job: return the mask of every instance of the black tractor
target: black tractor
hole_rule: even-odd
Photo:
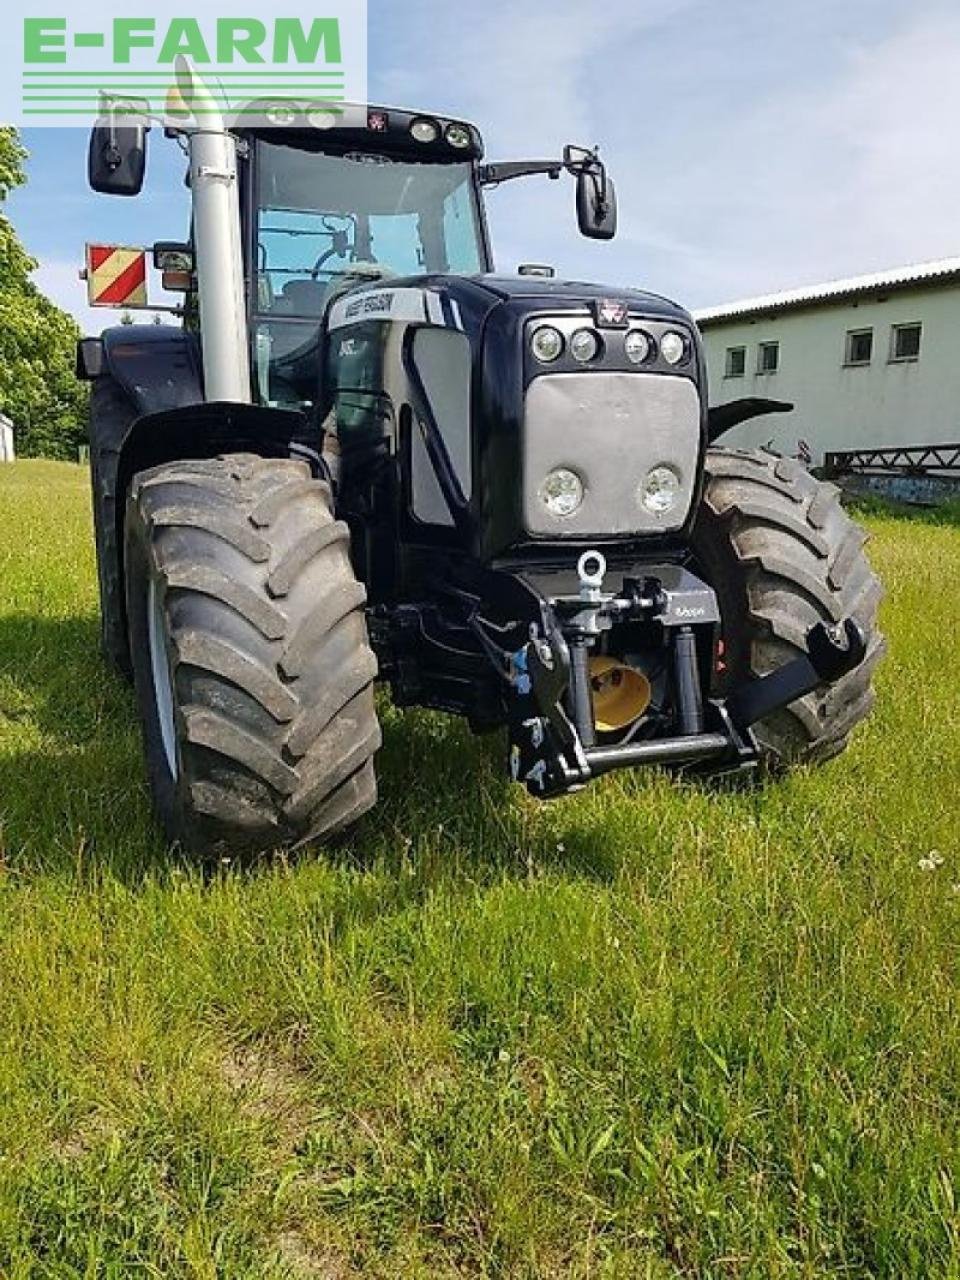
[[[753,399],[709,410],[701,337],[688,311],[650,292],[556,280],[548,267],[494,274],[482,189],[530,174],[573,177],[582,234],[608,240],[617,230],[615,188],[596,152],[570,147],[559,160],[486,164],[476,127],[428,113],[290,102],[222,119],[210,106],[200,126],[181,116],[166,126],[189,156],[190,240],[153,246],[167,284],[185,290],[182,326],[122,325],[80,343],[77,372],[92,383],[92,464],[104,651],[135,683],[155,804],[168,837],[193,849],[282,847],[342,830],[376,803],[377,681],[400,707],[423,706],[464,716],[475,731],[505,730],[509,775],[540,799],[564,795],[611,771],[652,764],[699,775],[769,774],[835,757],[872,705],[871,677],[883,647],[876,620],[881,590],[864,554],[865,535],[844,513],[836,490],[784,456],[716,444],[730,426],[784,406]],[[97,191],[133,196],[142,188],[147,126],[109,108],[90,137],[90,181]],[[204,88],[184,64],[178,74],[194,105]]]

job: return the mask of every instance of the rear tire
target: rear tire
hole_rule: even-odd
[[[835,684],[824,686],[753,727],[766,765],[774,770],[798,764],[821,763],[843,752],[855,727],[867,717],[874,703],[872,675],[886,648],[876,620],[883,590],[864,553],[867,534],[843,511],[836,486],[816,480],[800,463],[766,451],[714,447],[707,452],[707,484],[693,539],[697,562],[719,599],[725,649],[717,690],[722,696],[752,676],[764,675],[806,651],[806,634],[818,621],[834,624],[848,617],[858,622],[868,637],[865,662]]]
[[[117,502],[117,482],[120,449],[137,413],[128,398],[112,379],[105,375],[93,382],[90,413],[91,478],[101,620],[101,649],[109,664],[129,681],[131,668],[124,604]]]
[[[143,728],[147,766],[157,812],[169,838],[194,851],[290,846],[347,827],[375,804],[376,792],[373,759],[381,740],[372,691],[377,664],[368,643],[364,611],[365,593],[350,567],[348,528],[333,518],[330,490],[301,462],[238,455],[170,464],[137,475],[126,508],[126,596],[135,684]]]

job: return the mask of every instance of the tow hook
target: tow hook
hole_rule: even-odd
[[[603,602],[603,585],[607,570],[606,558],[599,551],[589,550],[582,555],[577,566],[581,607],[568,624],[568,642],[570,654],[570,691],[574,725],[583,748],[587,750],[596,744],[596,732],[590,678],[590,654],[602,630],[600,615]]]

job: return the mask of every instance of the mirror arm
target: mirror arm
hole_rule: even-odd
[[[536,161],[531,160],[493,163],[480,166],[479,170],[480,184],[485,187],[496,187],[502,183],[529,176],[545,175],[554,180],[559,179],[561,173],[566,166],[563,161],[546,160]]]

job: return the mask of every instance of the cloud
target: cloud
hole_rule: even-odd
[[[960,253],[956,210],[960,201],[960,168],[949,151],[949,123],[960,117],[960,13],[928,7],[892,28],[880,21],[872,41],[844,41],[817,65],[813,55],[799,46],[795,73],[739,102],[725,102],[718,92],[716,112],[703,118],[699,133],[680,139],[681,163],[641,186],[630,173],[620,187],[629,222],[655,231],[672,224],[680,249],[650,237],[658,283],[670,278],[689,303],[704,304],[788,286]],[[646,205],[640,220],[631,212]]]
[[[818,0],[772,8],[760,24],[755,0],[668,0],[587,6],[570,2],[516,4],[495,0],[481,9],[425,6],[389,69],[370,81],[386,98],[461,112],[478,120],[496,157],[555,154],[566,141],[601,142],[620,193],[621,233],[612,246],[592,245],[576,237],[570,184],[535,179],[507,186],[489,197],[499,263],[511,267],[523,259],[554,261],[566,274],[652,287],[693,305],[960,252],[955,211],[960,201],[960,168],[950,149],[948,130],[960,114],[960,13],[939,3],[917,3],[908,10],[890,0]]]
[[[491,0],[482,6],[454,0],[399,6],[392,0],[371,0],[371,97],[387,104],[432,108],[477,121],[492,159],[556,156],[565,142],[601,143],[620,195],[621,231],[612,245],[585,241],[576,232],[572,180],[528,179],[490,193],[488,201],[497,262],[508,271],[524,260],[552,262],[567,277],[650,288],[695,307],[817,280],[959,253],[960,163],[952,156],[950,130],[960,113],[960,11],[937,0],[919,0],[908,8],[894,0],[811,0],[768,8],[761,20],[754,0],[610,0],[602,6],[575,0]],[[15,223],[42,261],[40,284],[94,332],[113,317],[87,308],[74,264],[64,260],[84,236],[128,243],[175,236],[186,218],[180,153],[153,136],[148,191],[135,203],[91,198],[79,215],[64,218],[59,198],[68,164],[73,187],[82,183],[82,148],[36,137],[30,185],[11,200]]]

